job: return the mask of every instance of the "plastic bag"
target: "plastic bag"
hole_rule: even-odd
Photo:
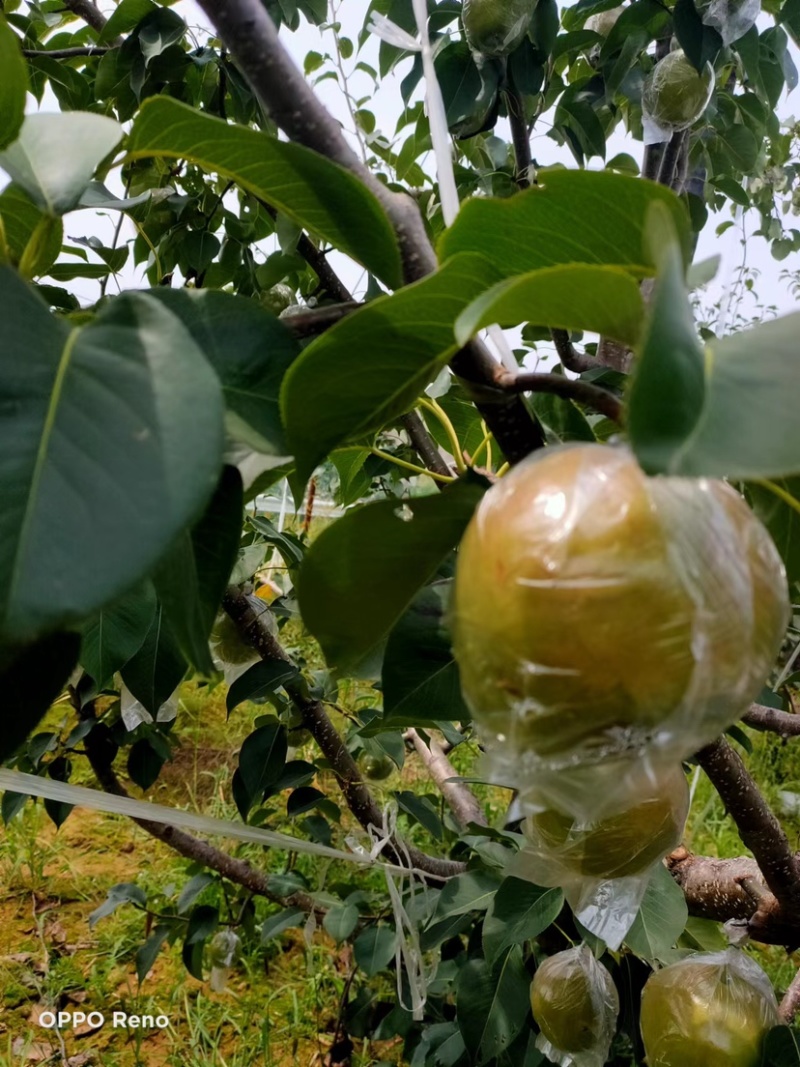
[[[565,1067],[604,1067],[615,1031],[619,1007],[618,993],[610,974],[594,957],[587,945],[582,945],[550,956],[537,968],[531,987],[531,1005],[534,1018],[540,1030],[535,1046],[552,1062]]]
[[[709,4],[697,4],[698,11],[704,24],[713,28],[720,34],[724,46],[727,46],[743,37],[755,24],[761,11],[761,0],[710,0]]]
[[[152,715],[137,698],[136,699],[124,684],[120,688],[120,713],[123,724],[128,732],[132,732],[140,725],[153,723],[154,719]],[[155,721],[162,723],[172,722],[177,717],[178,707],[178,690],[176,689],[170,696],[158,709]]]
[[[521,43],[529,27],[537,0],[464,0],[462,16],[466,40],[473,52],[486,56],[506,56]]]
[[[642,93],[642,114],[645,145],[668,141],[673,133],[689,128],[700,118],[708,105],[714,90],[715,78],[713,67],[707,63],[702,74],[698,74],[682,50],[676,50],[667,55],[657,63],[645,81]]]
[[[454,653],[460,669],[462,690],[487,751],[485,773],[494,781],[517,788],[537,786],[543,772],[595,763],[637,753],[655,767],[684,759],[733,723],[760,691],[779,649],[790,613],[783,563],[765,529],[736,492],[720,481],[646,476],[627,448],[578,444],[545,449],[517,466],[484,496],[460,545],[451,613]]]
[[[209,638],[209,648],[215,668],[223,672],[225,683],[230,685],[260,659],[255,649],[243,642],[233,622],[226,613],[220,611]],[[249,595],[248,600],[259,617],[264,617],[270,624],[271,632],[276,633],[278,628],[274,625],[274,618],[270,612],[267,603],[259,597]]]
[[[647,761],[615,761],[541,777],[537,786],[520,791],[518,805],[529,813],[522,827],[527,842],[509,865],[508,873],[539,885],[561,887],[577,921],[616,951],[634,921],[654,869],[661,859],[680,844],[689,807],[689,787],[680,764],[653,768]]]
[[[721,952],[702,954],[684,959],[653,974],[646,984],[642,995],[641,1031],[649,1067],[758,1067],[761,1061],[761,1044],[766,1031],[778,1023],[778,1005],[768,977],[755,961],[736,948],[729,948]]]
[[[208,946],[209,962],[211,967],[209,980],[210,988],[216,992],[221,992],[226,988],[230,974],[239,953],[240,943],[240,937],[229,928],[216,933]]]

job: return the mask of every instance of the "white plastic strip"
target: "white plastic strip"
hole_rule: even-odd
[[[291,851],[316,855],[335,860],[342,860],[364,866],[376,866],[397,875],[423,874],[406,868],[380,861],[369,851],[346,852],[284,834],[226,820],[217,819],[149,802],[64,783],[14,770],[0,769],[0,789],[49,799],[105,812],[177,827],[199,833],[226,837]]]

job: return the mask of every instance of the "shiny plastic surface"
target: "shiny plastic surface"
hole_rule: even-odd
[[[520,789],[539,785],[543,772],[607,761],[610,757],[638,754],[657,767],[684,759],[736,721],[761,689],[780,647],[789,613],[785,573],[769,534],[738,494],[720,481],[645,476],[627,448],[583,444],[546,449],[517,466],[485,495],[460,545],[451,615],[454,653],[460,668],[462,689],[487,750],[486,773],[495,781]]]
[[[642,995],[641,1028],[648,1067],[759,1067],[761,1046],[765,1032],[778,1022],[777,1001],[767,976],[754,960],[735,947],[721,952],[697,955],[673,964],[654,974],[646,984]]]
[[[723,45],[727,46],[741,38],[754,26],[761,11],[761,0],[710,0],[710,2],[696,4],[703,23],[715,29],[722,38]]]
[[[715,77],[713,68],[707,63],[702,74],[698,73],[681,49],[670,53],[657,63],[645,81],[642,94],[642,112],[645,144],[658,143],[668,140],[673,133],[689,128],[699,119],[707,107],[714,89]]]
[[[535,1045],[550,1061],[563,1067],[601,1067],[605,1063],[616,1028],[619,1005],[617,990],[609,973],[594,957],[587,945],[581,945],[549,957],[537,969],[531,987],[531,1005],[534,1019],[540,1031]]]
[[[467,42],[472,51],[482,55],[494,57],[507,55],[520,44],[530,24],[536,0],[464,0],[462,12],[463,23]]]

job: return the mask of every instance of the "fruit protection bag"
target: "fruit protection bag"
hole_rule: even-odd
[[[530,24],[537,0],[463,0],[462,18],[467,42],[472,51],[481,56],[498,57],[507,55],[520,44]]]
[[[550,1061],[563,1067],[604,1067],[616,1028],[619,1005],[617,990],[609,973],[585,944],[550,956],[537,968],[531,988],[531,1005],[534,1018],[540,1031],[535,1045]]]
[[[647,982],[642,994],[641,1029],[648,1067],[758,1067],[761,1062],[761,1046],[765,1032],[778,1023],[778,1005],[768,977],[758,964],[739,949],[731,947],[723,951],[692,956],[656,972]]]
[[[542,886],[560,886],[578,922],[616,951],[634,921],[653,871],[662,858],[680,844],[689,807],[689,789],[680,764],[654,768],[648,761],[614,761],[542,777],[537,786],[522,790],[517,799],[518,808],[528,813],[522,826],[526,842],[511,862],[508,873]]]
[[[743,37],[755,24],[761,11],[761,0],[710,0],[709,3],[697,5],[703,23],[717,31],[722,38],[722,43],[726,47]]]
[[[645,145],[669,141],[673,133],[687,129],[699,119],[708,105],[714,89],[715,79],[713,68],[707,62],[702,74],[698,73],[682,51],[678,50],[670,53],[658,62],[645,80],[642,93],[643,140]]]
[[[464,695],[486,750],[484,772],[492,781],[520,790],[541,788],[559,772],[621,758],[620,772],[642,759],[654,769],[686,758],[736,721],[764,684],[781,644],[790,611],[783,564],[768,533],[738,493],[719,480],[645,476],[629,449],[595,443],[544,449],[517,466],[485,494],[460,544],[451,610],[453,645]],[[598,796],[592,786],[587,787],[587,807],[574,815],[593,819]]]

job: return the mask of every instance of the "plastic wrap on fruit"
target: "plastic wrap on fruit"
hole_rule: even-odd
[[[480,55],[495,57],[507,55],[520,44],[530,24],[537,0],[463,0],[462,19],[467,42],[472,51]]]
[[[658,62],[645,80],[642,93],[642,110],[644,141],[645,145],[668,141],[673,133],[689,128],[700,118],[708,105],[714,89],[715,75],[710,63],[706,63],[702,73],[698,72],[680,49],[670,53]]]
[[[260,659],[256,650],[243,642],[232,620],[223,612],[218,615],[209,638],[209,647],[215,667],[223,672],[226,684],[230,685]],[[269,622],[275,623],[266,603],[252,595],[248,600],[260,616]],[[270,628],[276,632],[274,625]]]
[[[711,0],[709,2],[697,4],[697,9],[704,24],[713,28],[720,34],[724,46],[727,46],[743,37],[755,24],[761,11],[761,0]]]
[[[604,1067],[616,1028],[619,1005],[618,993],[610,974],[594,957],[587,945],[581,945],[549,957],[536,970],[530,992],[533,1017],[540,1031],[535,1045],[550,1061],[563,1067]]]
[[[689,807],[689,789],[680,764],[652,768],[647,760],[617,760],[539,777],[539,787],[524,789],[520,794],[520,808],[528,813],[522,828],[527,841],[510,865],[508,873],[543,886],[560,886],[577,920],[614,950],[618,948],[634,921],[654,869],[661,859],[680,844]]]
[[[735,947],[720,952],[697,955],[680,961],[653,974],[645,985],[642,997],[640,1025],[648,1067],[760,1067],[762,1039],[769,1029],[778,1023],[778,1005],[768,977],[755,961]]]
[[[492,780],[515,788],[536,783],[540,772],[600,762],[627,753],[637,753],[655,766],[685,758],[736,721],[764,684],[781,644],[789,614],[785,574],[776,549],[764,527],[734,489],[719,481],[646,476],[628,449],[591,443],[545,449],[517,466],[486,493],[470,523],[459,550],[451,613],[454,653],[460,669],[462,690],[486,748],[486,773]]]
[[[226,929],[216,933],[209,945],[208,952],[208,960],[211,968],[209,978],[210,988],[216,992],[222,992],[226,987],[231,972],[239,953],[240,943],[240,938],[234,931]]]

